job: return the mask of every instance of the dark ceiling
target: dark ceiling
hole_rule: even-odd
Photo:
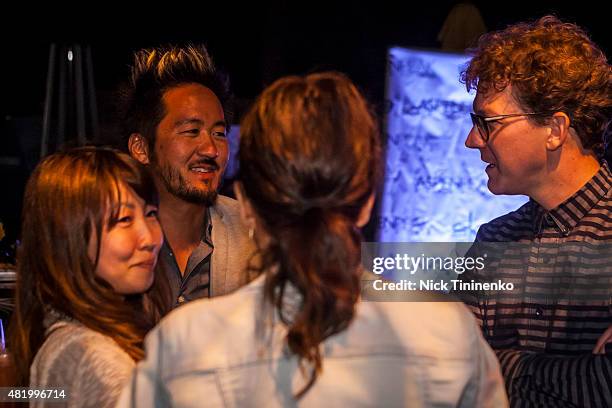
[[[383,99],[385,54],[388,45],[398,45],[431,48],[438,47],[437,35],[448,12],[456,1],[403,2],[382,0],[365,2],[310,1],[306,2],[227,2],[223,4],[204,2],[188,5],[164,3],[128,11],[105,4],[90,3],[82,8],[38,10],[35,17],[15,13],[16,26],[5,25],[1,28],[3,53],[0,111],[4,116],[34,115],[42,113],[49,44],[53,42],[77,42],[91,45],[97,89],[102,100],[126,78],[132,50],[163,43],[204,42],[217,62],[229,75],[238,100],[250,101],[266,84],[283,75],[326,69],[340,70],[352,77],[376,104]],[[517,21],[536,18],[547,13],[554,13],[563,19],[583,25],[609,55],[612,47],[609,31],[610,15],[600,10],[603,3],[585,2],[566,4],[557,1],[505,2],[475,1],[489,29],[498,29]],[[11,20],[10,15],[5,13],[4,20]]]

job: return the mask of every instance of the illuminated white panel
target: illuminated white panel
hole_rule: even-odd
[[[386,125],[387,134],[385,182],[379,230],[379,242],[460,242],[473,240],[480,225],[519,207],[527,200],[525,196],[494,196],[487,190],[487,177],[478,151],[465,148],[464,143],[471,126],[469,113],[472,109],[473,95],[468,94],[464,85],[459,80],[461,70],[468,58],[462,55],[397,48],[390,48],[388,58],[386,101],[387,106]]]
[[[227,135],[229,153],[228,162],[225,170],[224,177],[226,179],[233,179],[236,175],[238,171],[239,167],[238,160],[238,153],[240,141],[240,126],[237,124],[232,124],[229,131]]]

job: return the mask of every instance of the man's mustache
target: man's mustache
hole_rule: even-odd
[[[214,159],[204,159],[206,160],[201,160],[194,163],[190,164],[189,168],[202,167],[206,167],[211,168],[215,171],[220,169],[220,167]]]

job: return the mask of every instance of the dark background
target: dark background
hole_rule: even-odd
[[[9,242],[17,237],[23,186],[37,157],[50,43],[78,43],[91,45],[98,107],[103,136],[112,136],[117,103],[116,89],[128,76],[133,50],[163,43],[205,43],[220,68],[229,75],[236,102],[237,119],[264,87],[281,76],[331,69],[345,72],[354,80],[380,112],[384,98],[385,60],[387,47],[394,45],[425,48],[438,48],[437,34],[455,1],[425,1],[415,5],[407,1],[330,2],[242,2],[150,3],[126,11],[127,4],[94,3],[62,9],[26,5],[15,11],[5,10],[0,31],[2,58],[0,65],[0,178],[4,192],[0,201],[0,221],[4,222]],[[501,29],[510,24],[552,13],[565,20],[582,25],[610,57],[612,49],[609,13],[603,10],[603,3],[584,1],[567,4],[552,1],[510,2],[475,1],[489,30]]]
[[[41,114],[44,94],[49,44],[53,42],[76,42],[92,45],[96,84],[101,98],[127,78],[132,52],[137,49],[162,43],[184,43],[189,41],[206,44],[217,64],[229,74],[234,92],[239,99],[252,99],[269,83],[282,75],[306,73],[313,70],[334,69],[346,72],[376,103],[383,99],[386,48],[392,45],[429,48],[440,47],[436,37],[449,11],[456,1],[431,0],[415,4],[409,2],[373,1],[337,2],[330,0],[326,2],[258,2],[246,4],[235,2],[194,5],[166,4],[154,9],[150,6],[128,11],[92,4],[88,10],[67,9],[62,12],[39,10],[36,15],[21,19],[17,25],[0,27],[3,54],[0,111],[3,116]],[[509,2],[475,1],[489,30],[501,29],[510,24],[552,13],[567,21],[576,23],[585,28],[609,56],[611,51],[610,14],[602,9],[604,2],[515,1]],[[4,20],[11,19],[10,14],[5,13]]]

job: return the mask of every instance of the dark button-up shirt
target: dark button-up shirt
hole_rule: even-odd
[[[174,304],[174,308],[184,303],[195,299],[210,297],[210,282],[211,258],[214,247],[212,241],[212,225],[209,211],[207,208],[207,214],[202,233],[202,237],[198,246],[190,255],[183,275],[182,275],[171,248],[165,240],[160,252],[157,266],[165,271],[161,276],[167,276]]]
[[[477,273],[472,271],[463,278],[490,281],[497,279],[514,283],[514,291],[480,294],[466,302],[483,328],[483,334],[498,354],[512,406],[596,406],[612,406],[612,355],[594,356],[591,353],[598,339],[612,323],[611,303],[612,299],[611,277],[612,255],[612,176],[608,165],[604,164],[591,180],[571,197],[549,212],[532,200],[517,210],[482,226],[478,232],[475,247],[487,242],[502,243],[507,246],[497,265]]]

